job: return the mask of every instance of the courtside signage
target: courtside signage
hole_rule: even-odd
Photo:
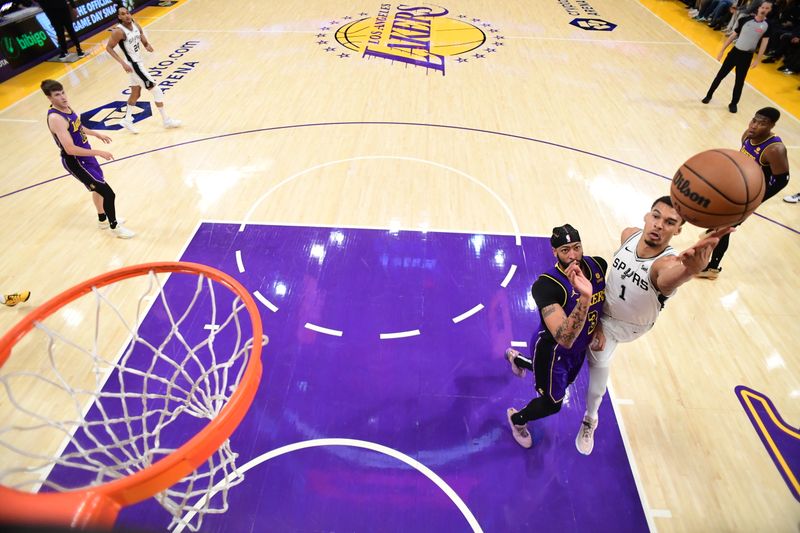
[[[601,18],[599,13],[587,0],[556,0],[561,7],[569,16],[573,17],[569,24],[586,31],[612,31],[618,26],[614,23]]]

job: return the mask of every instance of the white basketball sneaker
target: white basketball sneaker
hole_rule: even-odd
[[[110,227],[110,223],[107,217],[106,220],[101,222],[102,221],[98,221],[98,228],[102,230],[108,229]],[[118,224],[121,224],[125,223],[126,219],[122,217],[118,217],[117,220]]]
[[[584,416],[579,433],[578,434],[575,441],[577,450],[584,455],[590,455],[593,449],[594,442],[593,435],[598,423],[598,419],[593,419],[588,416]]]
[[[132,133],[137,134],[139,133],[137,129],[134,126],[132,120],[122,119],[119,124]]]
[[[800,202],[800,193],[795,193],[797,194],[786,196],[783,199],[784,203],[785,202],[794,204]]]
[[[129,239],[135,236],[135,233],[118,223],[116,227],[111,230],[117,238],[125,239]]]
[[[181,126],[182,122],[179,120],[171,118],[164,120],[164,128],[168,129],[177,128]]]

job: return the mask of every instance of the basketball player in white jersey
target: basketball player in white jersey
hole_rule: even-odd
[[[673,207],[669,195],[656,200],[644,218],[644,229],[629,227],[621,233],[621,245],[609,263],[606,275],[606,298],[600,323],[588,352],[589,376],[585,414],[576,442],[577,450],[584,455],[590,455],[594,444],[593,436],[598,423],[598,411],[607,386],[611,358],[618,343],[633,341],[651,329],[667,299],[675,293],[678,287],[688,281],[705,268],[720,237],[731,232],[734,228],[724,228],[709,234],[679,254],[669,244],[673,236],[680,233],[684,221]]]
[[[120,23],[114,27],[106,46],[106,51],[118,62],[129,75],[130,79],[130,95],[127,102],[125,118],[119,123],[133,133],[139,133],[133,125],[132,108],[138,100],[141,94],[141,88],[144,87],[152,93],[156,106],[160,113],[165,128],[175,128],[180,126],[181,122],[168,116],[164,108],[163,93],[156,83],[148,73],[146,65],[142,62],[141,51],[142,45],[149,53],[154,51],[140,26],[133,19],[127,8],[119,7],[117,11],[117,17]],[[118,46],[124,55],[124,59],[113,49]]]

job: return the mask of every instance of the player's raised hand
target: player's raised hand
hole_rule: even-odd
[[[682,252],[678,257],[684,267],[693,273],[698,273],[704,269],[708,264],[714,249],[719,242],[720,238],[736,230],[732,227],[728,227],[718,229],[706,234],[702,237],[693,245]]]
[[[581,296],[587,297],[591,297],[592,293],[592,287],[591,283],[584,275],[581,269],[579,262],[575,261],[568,266],[565,270],[565,274],[574,288],[579,292]]]

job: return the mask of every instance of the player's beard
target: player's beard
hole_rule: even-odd
[[[584,274],[586,274],[584,266],[581,262],[583,258],[576,260],[567,263],[563,262],[559,259],[558,260],[559,265],[562,270],[566,270],[573,262],[577,262],[581,268],[584,272]]]

